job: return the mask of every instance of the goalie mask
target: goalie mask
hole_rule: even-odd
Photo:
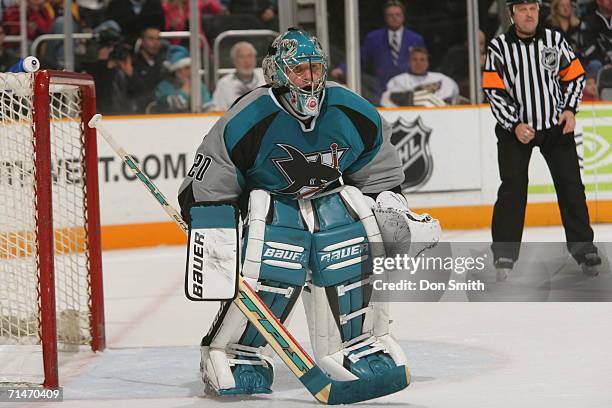
[[[295,111],[301,115],[310,116],[318,116],[320,103],[325,85],[327,74],[327,56],[323,51],[317,39],[305,31],[296,28],[292,28],[285,33],[278,36],[272,43],[262,64],[266,82],[274,88],[287,88],[287,100]]]

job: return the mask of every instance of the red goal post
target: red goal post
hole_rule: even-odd
[[[0,74],[0,282],[0,382],[36,382],[30,372],[21,375],[18,371],[29,364],[13,360],[10,353],[16,358],[32,359],[21,355],[19,347],[38,345],[42,347],[43,386],[58,387],[58,347],[63,350],[75,350],[80,345],[89,344],[93,351],[104,350],[105,341],[100,233],[100,224],[96,132],[86,125],[96,111],[94,82],[90,75],[58,71],[41,71],[34,73]]]

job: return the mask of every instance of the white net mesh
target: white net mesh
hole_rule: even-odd
[[[0,280],[0,343],[8,344],[17,343],[37,343],[38,323],[37,261],[34,243],[36,226],[35,209],[34,147],[31,124],[32,120],[31,75],[7,75],[0,78]]]
[[[78,87],[51,87],[50,95],[51,103],[51,145],[53,188],[53,217],[55,236],[55,261],[58,338],[59,344],[70,345],[86,344],[90,341],[89,320],[89,282],[86,233],[84,169],[84,134],[81,125],[81,96]]]
[[[50,88],[52,197],[42,197],[36,195],[35,147],[32,110],[33,74],[0,74],[0,354],[7,349],[4,345],[40,344],[39,323],[39,286],[36,225],[36,200],[52,200],[53,212],[55,283],[58,347],[61,351],[90,342],[90,290],[86,233],[83,132],[81,125],[81,95],[78,87],[63,86]],[[2,365],[4,356],[0,355],[0,381],[7,381]]]

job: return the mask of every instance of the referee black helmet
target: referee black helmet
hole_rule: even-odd
[[[508,7],[512,9],[513,6],[521,4],[536,3],[540,5],[541,5],[541,0],[507,0],[506,2]]]

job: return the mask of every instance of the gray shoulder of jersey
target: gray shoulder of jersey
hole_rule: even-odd
[[[259,98],[270,98],[270,87],[259,87],[238,98],[226,112],[223,116],[217,123],[222,122],[223,127],[232,120],[236,116],[242,112],[245,108],[249,106]]]
[[[348,183],[355,186],[365,193],[378,193],[386,190],[390,190],[400,185],[404,182],[405,176],[399,154],[395,146],[391,143],[392,129],[392,125],[385,119],[381,115],[382,129],[382,142],[374,157],[367,164],[357,171],[351,174],[347,178]]]
[[[391,142],[391,125],[382,117],[378,111],[369,101],[342,85],[329,81],[327,85],[331,104],[342,104],[358,112],[375,124],[380,131],[372,143],[364,143],[372,146],[372,150],[364,152],[364,161],[362,167],[345,177],[346,181],[359,188],[366,193],[376,193],[394,188],[401,184],[404,180],[404,174],[398,152]]]
[[[214,125],[205,137],[196,152],[194,164],[189,173],[180,186],[179,195],[183,194],[185,189],[191,188],[195,202],[208,201],[229,201],[236,200],[241,193],[244,182],[240,173],[232,161],[227,147],[225,134],[226,128],[242,111],[253,103],[259,98],[270,98],[267,88],[258,88],[243,97],[230,108]]]

